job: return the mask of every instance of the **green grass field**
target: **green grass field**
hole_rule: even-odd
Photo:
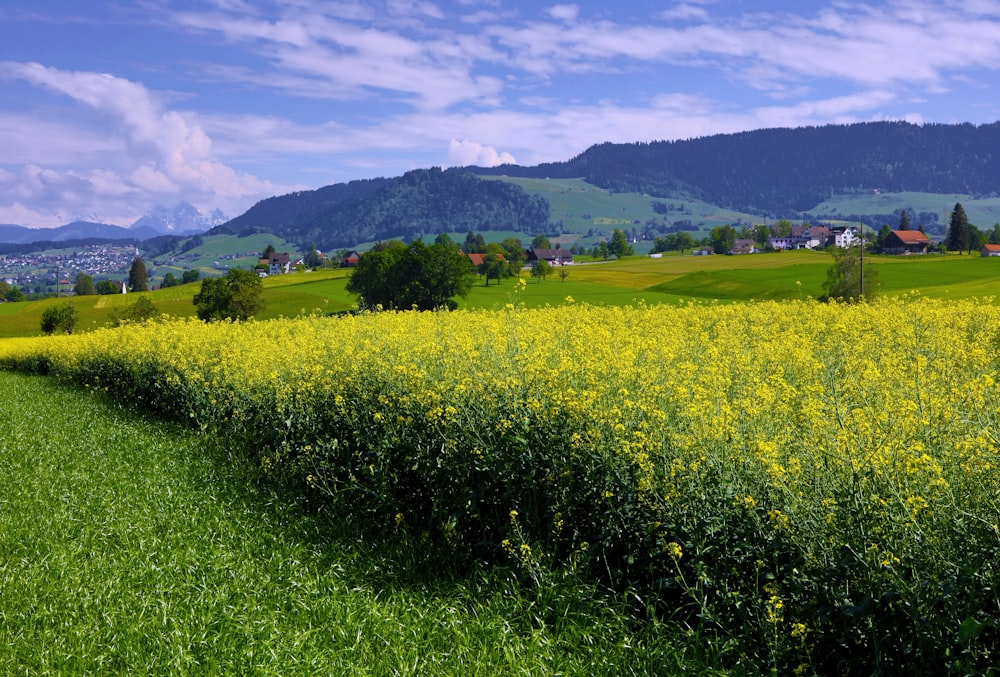
[[[830,198],[811,209],[809,213],[819,218],[828,218],[833,215],[870,214],[889,214],[901,209],[911,209],[918,213],[929,212],[938,214],[938,222],[946,227],[949,222],[951,213],[956,203],[961,203],[971,223],[982,230],[992,229],[993,224],[1000,222],[1000,198],[982,198],[978,199],[966,194],[938,194],[905,192],[901,193],[880,193],[875,195],[874,191],[852,195],[841,195]]]
[[[531,307],[563,305],[570,296],[573,301],[601,305],[627,305],[640,301],[651,304],[698,300],[741,301],[819,298],[832,259],[827,253],[802,251],[740,256],[667,256],[657,259],[642,256],[556,268],[541,282],[522,272],[527,282],[522,290],[512,278],[487,287],[479,277],[460,308],[500,308],[509,303]],[[914,291],[931,298],[989,298],[997,295],[1000,278],[1000,260],[955,254],[914,257],[866,257],[866,270],[877,272],[884,295],[906,295]],[[323,314],[355,309],[357,300],[344,290],[350,271],[339,269],[268,277],[263,281],[266,306],[259,316],[260,320],[318,312]],[[39,335],[40,319],[44,309],[62,301],[49,299],[0,305],[0,337]],[[112,310],[134,302],[135,295],[74,297],[81,331],[105,325]],[[178,317],[194,316],[193,298],[200,286],[196,283],[146,293],[161,312]],[[560,270],[567,272],[564,280],[559,277]]]
[[[420,561],[420,549],[359,539],[359,525],[302,512],[299,501],[260,479],[250,463],[226,456],[207,438],[177,427],[143,419],[101,399],[42,378],[0,372],[0,593],[0,674],[212,674],[315,675],[675,674],[680,671],[704,672],[694,642],[655,622],[637,625],[628,612],[571,580],[534,593],[520,588],[501,569],[460,575]]]
[[[690,220],[694,226],[693,230],[699,230],[706,234],[715,226],[735,223],[742,219],[751,224],[760,218],[699,201],[680,198],[656,198],[636,193],[614,193],[588,183],[581,179],[536,179],[509,177],[496,177],[502,180],[519,185],[530,193],[540,195],[547,199],[551,205],[550,220],[563,222],[565,230],[577,233],[585,233],[592,228],[602,228],[610,232],[614,227],[631,228],[636,220],[643,224],[649,219],[661,221],[665,218],[670,222],[681,220]],[[675,209],[664,216],[654,212],[651,204],[654,200],[674,205]],[[590,245],[589,240],[582,241]]]

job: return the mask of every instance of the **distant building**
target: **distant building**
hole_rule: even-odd
[[[882,251],[887,254],[902,255],[919,254],[923,254],[927,253],[930,243],[926,235],[918,230],[892,230],[882,246]]]
[[[355,267],[357,266],[361,258],[361,254],[355,250],[351,250],[340,258],[340,267],[344,268]]]
[[[826,243],[827,247],[849,248],[859,243],[860,239],[859,235],[851,226],[841,228],[835,228],[827,238]]]
[[[269,259],[263,258],[259,260],[259,265],[267,267],[267,271],[269,275],[289,273],[291,269],[291,262],[290,255],[287,253],[274,253]]]
[[[737,254],[749,254],[757,252],[754,239],[745,239],[741,238],[735,240],[730,253]]]
[[[480,266],[484,263],[484,261],[486,254],[478,253],[469,253],[467,255],[471,262],[474,267],[478,270]],[[497,258],[501,261],[506,261],[506,260],[503,254],[497,254]]]
[[[982,257],[989,257],[1000,256],[1000,244],[984,244],[980,251]]]
[[[541,260],[545,260],[551,265],[568,265],[573,263],[573,256],[569,249],[548,249],[537,248],[527,250],[527,261],[529,265],[533,265]]]

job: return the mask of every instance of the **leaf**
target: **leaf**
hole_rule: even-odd
[[[959,636],[958,638],[960,643],[966,643],[973,639],[977,638],[982,632],[986,624],[981,622],[969,615],[961,624],[959,628]]]

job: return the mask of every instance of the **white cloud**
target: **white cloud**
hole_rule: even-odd
[[[451,139],[449,145],[449,166],[470,166],[493,167],[505,164],[518,164],[514,156],[506,152],[500,153],[495,148],[479,144],[472,141]]]
[[[547,13],[553,18],[567,23],[574,22],[577,18],[579,14],[579,7],[574,4],[559,4],[548,8]]]
[[[64,123],[51,123],[50,128],[61,129],[64,124],[84,138],[74,145],[87,147],[108,165],[85,170],[58,170],[29,164],[23,168],[17,188],[18,198],[30,208],[48,201],[69,205],[80,212],[113,212],[118,219],[130,212],[139,215],[157,200],[189,199],[210,206],[233,207],[273,193],[274,186],[253,176],[239,173],[213,159],[211,140],[200,126],[179,112],[165,108],[157,96],[138,83],[103,73],[63,71],[36,63],[7,63],[1,65],[7,76],[71,98],[96,112],[102,123],[102,129],[87,132]],[[11,200],[11,194],[5,190],[0,200]]]

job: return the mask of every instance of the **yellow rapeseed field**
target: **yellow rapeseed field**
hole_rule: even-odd
[[[805,669],[873,655],[890,671],[911,661],[949,668],[984,664],[997,637],[996,563],[1000,558],[1000,307],[973,301],[932,301],[913,296],[857,306],[800,302],[608,308],[566,304],[558,308],[428,313],[382,313],[233,324],[175,320],[65,337],[9,340],[0,343],[0,364],[50,373],[225,436],[234,447],[258,457],[266,470],[342,507],[371,513],[374,523],[465,556],[507,561],[541,584],[551,569],[570,566],[619,590],[632,585],[647,592],[652,605],[718,635],[739,634],[744,650],[765,653],[776,666]]]

